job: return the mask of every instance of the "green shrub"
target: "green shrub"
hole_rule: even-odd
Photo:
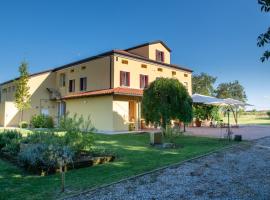
[[[54,126],[54,122],[52,117],[50,116],[45,115],[41,114],[42,115],[34,115],[32,118],[30,123],[32,127],[37,128],[53,128]]]
[[[70,118],[68,114],[67,116],[61,119],[60,122],[59,128],[64,131],[66,132],[64,136],[64,144],[69,147],[77,154],[85,150],[91,150],[94,142],[93,136],[92,132],[96,130],[92,124],[90,117],[85,121],[83,117],[77,118],[77,114]]]
[[[61,137],[56,134],[53,132],[46,132],[36,131],[30,134],[26,137],[23,138],[21,142],[28,144],[46,143],[47,144],[55,144],[59,143],[60,144],[64,142],[61,142]]]
[[[17,155],[20,149],[20,142],[22,138],[22,136],[19,132],[12,130],[5,130],[4,132],[0,134],[0,151],[9,153],[9,154],[13,155]]]
[[[267,114],[270,119],[270,111],[268,111]]]
[[[28,122],[24,121],[23,121],[19,123],[19,127],[22,128],[28,128],[29,126]]]
[[[18,156],[18,160],[21,166],[27,169],[31,169],[35,171],[41,171],[46,172],[46,174],[53,172],[60,166],[62,166],[62,161],[67,164],[72,162],[74,155],[73,151],[68,147],[59,145],[51,145],[44,143],[39,143],[35,144],[32,144],[20,152]]]

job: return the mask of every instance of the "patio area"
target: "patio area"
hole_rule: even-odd
[[[265,137],[270,136],[270,126],[265,125],[249,125],[245,126],[239,126],[239,128],[231,128],[233,135],[242,135],[242,139],[245,140],[252,140],[261,138]],[[226,134],[227,129],[225,128],[220,128],[202,127],[187,127],[187,133],[185,134],[189,135],[204,136],[211,137],[222,138],[226,137],[227,132]]]

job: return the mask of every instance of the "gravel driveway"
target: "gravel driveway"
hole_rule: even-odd
[[[243,144],[208,156],[184,163],[175,167],[168,168],[146,175],[125,181],[100,189],[93,191],[71,198],[75,200],[94,199],[99,200],[106,199],[110,200],[115,199],[123,200],[134,199],[149,199],[153,200],[162,199],[238,199],[252,200],[257,199],[270,199],[270,137],[254,141],[250,144]]]

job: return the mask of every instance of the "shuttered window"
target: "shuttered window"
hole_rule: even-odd
[[[69,92],[75,92],[75,80],[73,79],[74,80],[69,80]]]
[[[165,58],[164,57],[164,52],[162,51],[156,50],[156,61],[163,62],[164,62]]]
[[[140,78],[140,88],[144,89],[144,88],[148,87],[148,76],[146,75],[142,75],[141,73]]]
[[[86,91],[87,89],[87,78],[85,77],[81,78],[80,79],[80,91]]]
[[[120,71],[120,86],[130,86],[130,72]]]

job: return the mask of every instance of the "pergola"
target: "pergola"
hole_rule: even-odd
[[[231,110],[233,113],[235,120],[237,126],[238,124],[238,111],[240,107],[251,106],[253,105],[237,100],[231,98],[221,99],[214,97],[198,94],[193,94],[192,97],[193,103],[199,103],[209,105],[226,106],[231,109]],[[228,127],[230,123],[229,122],[229,112],[228,113]],[[235,112],[234,110],[235,107]],[[228,112],[229,110],[228,108]]]

